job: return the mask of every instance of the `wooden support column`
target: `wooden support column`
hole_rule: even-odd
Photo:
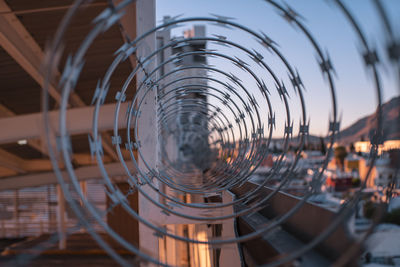
[[[57,227],[59,238],[59,249],[66,249],[66,232],[65,211],[65,201],[61,186],[57,184],[57,198],[58,202],[57,209]]]
[[[47,188],[47,213],[48,217],[47,226],[47,230],[50,234],[52,232],[53,228],[53,221],[54,223],[53,213],[51,211],[51,185],[48,185]]]
[[[87,198],[87,181],[80,181],[80,186],[82,193],[82,194],[86,200]]]
[[[82,194],[85,200],[86,198],[87,200],[87,182],[85,181],[80,181],[79,184],[80,184],[80,188],[82,192]],[[82,233],[86,232],[86,228],[85,227],[81,227],[80,230],[81,234]],[[81,206],[85,205],[84,204],[82,198],[80,201]]]

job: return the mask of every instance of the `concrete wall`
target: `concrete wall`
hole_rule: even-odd
[[[300,209],[300,210],[287,220],[283,225],[283,229],[302,241],[307,243],[317,236],[326,229],[337,215],[332,211],[310,203],[305,203]],[[317,246],[316,249],[325,256],[330,259],[336,259],[346,252],[352,243],[352,239],[346,231],[345,227],[341,225],[324,241]],[[267,207],[259,212],[270,220],[285,214],[302,199],[298,198],[285,193],[279,192],[269,200]],[[241,195],[256,187],[256,185],[249,182],[239,188],[232,191],[237,195]],[[262,191],[264,196],[266,196],[273,191],[268,188],[264,188]]]

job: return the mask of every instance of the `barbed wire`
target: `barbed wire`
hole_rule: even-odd
[[[59,85],[62,96],[58,132],[51,130],[51,123],[48,117],[49,104],[48,87],[54,69],[58,68],[64,35],[76,11],[86,1],[76,1],[65,17],[47,53],[43,108],[50,156],[57,179],[71,208],[96,241],[122,266],[130,265],[92,228],[93,220],[102,227],[106,233],[128,250],[143,260],[164,266],[168,265],[127,241],[103,221],[104,215],[82,193],[72,161],[72,148],[66,121],[69,98],[77,85],[84,66],[85,57],[95,40],[115,24],[121,29],[125,42],[114,54],[114,59],[94,89],[91,103],[94,107],[92,130],[88,137],[91,153],[96,160],[103,179],[105,190],[112,203],[106,213],[119,205],[135,220],[149,229],[159,238],[167,237],[192,244],[207,244],[213,249],[228,244],[245,242],[271,233],[298,212],[311,197],[317,193],[324,182],[324,174],[333,155],[333,149],[340,130],[341,120],[339,116],[334,63],[307,27],[303,17],[287,4],[269,0],[263,1],[300,33],[315,53],[320,72],[329,87],[331,115],[329,119],[328,149],[299,202],[282,215],[274,218],[266,225],[251,233],[241,236],[211,237],[207,240],[200,240],[172,232],[143,216],[129,205],[127,197],[136,192],[157,208],[160,214],[207,223],[216,223],[249,215],[266,207],[271,199],[293,180],[309,135],[310,120],[305,99],[307,90],[299,71],[281,51],[277,42],[263,32],[253,30],[225,16],[213,15],[206,17],[181,17],[165,18],[163,22],[135,38],[130,37],[121,21],[125,9],[136,1],[126,0],[115,6],[112,1],[94,20],[92,28],[74,54],[68,57]],[[341,206],[334,220],[317,236],[302,247],[266,265],[277,266],[296,259],[329,237],[355,210],[365,188],[378,155],[378,146],[383,143],[382,86],[378,67],[379,59],[378,52],[371,46],[357,21],[342,1],[332,0],[357,35],[362,46],[361,52],[367,72],[372,76],[376,94],[375,131],[371,137],[370,166],[359,190]],[[115,110],[112,141],[130,187],[129,193],[124,193],[114,184],[103,160],[102,136],[99,129],[100,111],[109,95],[111,80],[120,65],[132,57],[135,62],[133,69],[115,95]],[[283,113],[282,151],[278,153],[270,172],[265,179],[250,190],[230,201],[212,203],[204,201],[209,195],[218,195],[242,186],[251,180],[253,174],[271,152],[271,147],[276,129],[276,112]],[[173,38],[153,49],[146,44],[146,38],[154,37],[158,32],[197,23],[227,31],[227,35],[214,34]],[[159,148],[157,158],[145,156],[154,147],[139,130],[143,124],[142,116],[147,112],[148,99],[156,99],[154,110],[155,120],[153,126]],[[380,0],[373,0],[387,33],[387,48],[393,67],[399,69],[399,44]],[[290,96],[284,80],[263,55],[268,51],[287,72],[294,95]],[[297,150],[292,161],[286,161],[296,126],[299,130],[296,143]],[[290,110],[290,102],[296,97],[300,104],[300,112],[296,113]],[[275,179],[280,182],[265,196],[262,189]],[[229,35],[234,30],[246,36],[247,40],[233,40]],[[260,45],[256,49],[249,48],[246,41],[251,39]],[[223,61],[229,68],[211,65],[211,61],[216,62]],[[300,114],[299,125],[294,126],[293,114]],[[58,150],[51,146],[53,138],[60,140]],[[67,175],[62,174],[58,159],[62,159]],[[121,121],[125,122],[126,134],[121,133]],[[273,99],[273,94],[281,99],[280,107]],[[186,196],[191,196],[194,201],[188,201]],[[84,205],[78,206],[76,198]],[[269,80],[276,86],[271,88]],[[212,50],[205,45],[212,44]],[[235,209],[239,205],[243,208]]]

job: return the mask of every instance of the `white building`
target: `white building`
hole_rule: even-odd
[[[208,154],[209,147],[208,143],[207,110],[207,96],[205,93],[207,90],[207,70],[200,67],[207,62],[206,56],[200,53],[206,48],[206,40],[196,40],[196,38],[205,38],[205,26],[201,25],[195,25],[194,27],[184,32],[184,36],[175,37],[171,37],[171,32],[169,28],[157,32],[157,44],[158,48],[176,40],[176,44],[163,50],[158,56],[158,65],[172,57],[176,57],[176,59],[162,67],[159,72],[159,77],[163,77],[159,84],[159,95],[167,97],[160,101],[162,108],[162,114],[158,116],[165,116],[164,125],[161,125],[162,132],[161,141],[162,142],[160,158],[167,160],[172,164],[181,168],[188,164],[187,169],[193,169],[193,165],[201,171],[207,168],[207,163],[202,156]],[[168,21],[169,17],[165,17],[164,20]],[[182,70],[176,72],[177,68]]]

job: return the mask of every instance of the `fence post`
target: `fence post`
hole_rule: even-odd
[[[57,211],[58,218],[57,222],[59,238],[59,249],[66,249],[66,234],[65,215],[65,207],[64,196],[60,185],[57,185],[57,198],[58,202]]]
[[[40,235],[43,235],[44,230],[43,227],[43,222],[41,219],[40,224]]]
[[[17,188],[14,192],[14,211],[15,229],[15,233],[18,238],[20,236],[19,213],[19,192]]]

